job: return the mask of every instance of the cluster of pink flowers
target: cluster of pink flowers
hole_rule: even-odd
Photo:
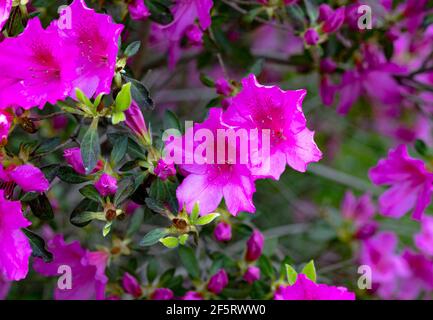
[[[266,178],[279,179],[287,164],[297,171],[305,172],[309,163],[319,161],[322,155],[313,139],[314,133],[306,127],[306,120],[302,110],[302,102],[306,94],[306,90],[284,91],[275,86],[261,86],[253,74],[242,81],[242,89],[231,101],[230,105],[226,111],[215,108],[210,109],[208,119],[202,123],[194,125],[194,130],[205,129],[209,130],[217,137],[217,129],[234,130],[244,129],[270,130],[270,156],[260,162],[253,158],[259,155],[251,153],[247,164],[241,163],[238,151],[235,159],[225,159],[225,164],[220,164],[216,159],[218,153],[223,151],[217,149],[213,141],[205,141],[206,145],[210,143],[215,150],[206,163],[181,164],[180,169],[187,176],[177,190],[177,196],[180,206],[186,208],[189,213],[198,201],[200,208],[200,213],[205,214],[215,211],[223,198],[230,213],[236,216],[240,211],[255,212],[252,196],[255,191],[255,179]],[[229,140],[226,146],[227,149],[239,150],[237,143]],[[194,150],[201,146],[195,141]],[[263,172],[263,166],[268,166],[269,170]],[[262,141],[258,141],[259,151],[262,145]],[[183,144],[185,153],[185,144],[185,140]]]

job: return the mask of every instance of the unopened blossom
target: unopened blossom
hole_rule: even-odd
[[[104,172],[96,182],[95,184],[95,188],[97,189],[101,196],[105,197],[108,196],[114,195],[116,192],[118,187],[117,184],[117,179],[110,175]]]
[[[159,158],[157,165],[154,170],[155,175],[159,177],[160,179],[164,181],[168,179],[169,177],[177,175],[176,174],[176,169],[173,162],[172,161],[161,158],[160,160]]]
[[[393,232],[382,232],[362,242],[360,257],[360,263],[371,267],[373,276],[373,281],[380,284],[392,282],[395,277],[407,276],[410,273],[406,262],[402,258],[401,256],[396,253],[398,238]]]
[[[320,96],[324,105],[329,106],[333,103],[335,96],[338,91],[338,89],[337,85],[333,84],[329,76],[330,75],[325,74],[321,76],[319,90]]]
[[[0,276],[1,281],[16,281],[24,279],[28,273],[29,263],[29,259],[32,252],[28,238],[26,236],[21,229],[29,226],[32,224],[23,215],[20,201],[10,201],[5,198],[4,191],[0,189]]]
[[[144,0],[133,0],[128,4],[128,8],[130,15],[133,20],[144,20],[150,16],[151,14],[144,2]]]
[[[390,188],[382,194],[379,199],[379,203],[380,211],[383,215],[397,218],[401,217],[408,212],[413,210],[412,217],[417,220],[421,219],[426,208],[430,204],[433,187],[433,174],[427,170],[423,161],[418,159],[412,158],[408,153],[406,145],[401,145],[396,148],[389,151],[388,158],[380,160],[376,166],[369,171],[369,176],[373,183],[377,185],[386,185]]]
[[[27,109],[34,107],[43,107],[47,102],[54,104],[59,100],[63,100],[73,89],[72,81],[77,78],[77,48],[63,41],[56,30],[42,28],[39,18],[35,17],[29,20],[26,27],[22,33],[16,37],[7,38],[0,43],[0,67],[2,74],[0,81],[0,110],[9,107],[20,107]]]
[[[125,112],[125,123],[128,128],[136,135],[140,138],[144,139],[146,141],[150,140],[149,139],[149,135],[148,131],[143,114],[140,108],[135,102],[136,101],[132,101],[131,105]]]
[[[81,247],[80,243],[76,241],[69,243],[65,243],[62,235],[57,235],[47,243],[47,248],[53,255],[53,261],[49,263],[44,262],[41,258],[36,258],[33,265],[34,269],[39,273],[45,276],[59,277],[58,271],[60,266],[68,266],[72,274],[72,288],[60,287],[56,285],[54,292],[54,298],[57,300],[103,300],[105,297],[105,289],[108,279],[105,274],[105,270],[108,260],[108,253],[101,251],[90,252]]]
[[[345,195],[342,203],[341,210],[343,217],[350,220],[354,221],[357,226],[361,226],[365,223],[370,221],[374,215],[375,211],[375,206],[371,198],[371,195],[367,193],[358,198],[349,190]]]
[[[416,32],[419,27],[422,23],[425,17],[427,12],[426,7],[429,0],[406,0],[403,7],[402,13],[405,19],[405,25],[409,32],[412,33]]]
[[[216,226],[214,230],[214,236],[217,241],[221,242],[230,241],[232,237],[232,228],[230,224],[225,222],[219,222]]]
[[[326,33],[332,33],[338,31],[341,27],[344,22],[345,18],[345,7],[340,7],[334,10],[327,4],[321,4],[319,8],[319,14],[318,21],[323,23],[322,30]]]
[[[28,192],[44,192],[48,190],[50,185],[49,181],[45,177],[42,171],[38,168],[30,164],[19,165],[19,166],[12,165],[6,168],[4,168],[0,163],[0,181],[7,182],[13,182],[19,186],[23,191]]]
[[[0,145],[5,145],[7,142],[8,137],[11,126],[11,121],[12,123],[13,118],[9,113],[9,112],[2,110],[0,110]]]
[[[261,269],[256,266],[249,266],[243,276],[243,279],[249,283],[250,284],[251,284],[260,279],[261,271],[259,270]]]
[[[245,258],[248,261],[255,261],[259,259],[262,254],[264,243],[264,236],[259,230],[255,229],[247,242],[247,248]]]
[[[199,293],[194,291],[189,291],[185,293],[185,294],[182,298],[182,300],[203,300],[203,296]]]
[[[9,17],[12,7],[13,0],[0,0],[0,32],[1,30],[7,21]]]
[[[331,286],[324,284],[318,284],[309,279],[303,274],[299,274],[296,281],[293,285],[286,285],[288,286],[280,285],[274,294],[274,299],[277,300],[355,300],[355,294],[344,287]]]
[[[70,9],[70,27],[63,26],[60,19],[50,26],[50,30],[55,30],[65,43],[71,44],[79,50],[79,54],[76,60],[78,67],[78,73],[73,82],[73,88],[78,87],[89,97],[103,93],[107,94],[110,93],[112,80],[114,76],[118,49],[118,43],[121,31],[123,30],[123,25],[114,23],[112,19],[109,15],[96,13],[93,9],[88,8],[83,0],[74,0],[72,4],[65,10]]]
[[[278,180],[285,169],[286,163],[297,171],[305,172],[309,163],[319,161],[323,155],[314,142],[314,133],[307,128],[306,119],[302,110],[302,102],[306,94],[306,90],[292,90],[284,91],[276,86],[262,86],[257,81],[253,74],[242,80],[243,88],[233,99],[231,104],[224,116],[224,122],[231,125],[249,129],[270,130],[270,159],[263,157],[262,162],[255,160],[259,164],[252,168],[253,174],[262,177],[271,177]]]
[[[200,27],[195,24],[193,24],[187,28],[186,33],[185,33],[187,38],[192,45],[197,46],[201,46],[203,43],[203,32],[200,28]]]
[[[312,28],[309,28],[304,34],[304,40],[307,45],[309,45],[313,46],[317,44],[319,42],[320,36],[316,30]]]
[[[229,82],[223,77],[222,77],[218,79],[217,80],[215,83],[216,92],[221,95],[226,96],[230,96],[233,90]]]
[[[424,216],[421,221],[421,231],[418,233],[414,235],[414,242],[417,248],[426,255],[429,256],[433,256],[433,218],[429,216]]]
[[[201,143],[195,142],[194,148],[195,150],[200,146],[206,145],[206,154],[209,146],[213,154],[206,155],[203,162],[198,162],[197,159],[193,159],[192,164],[183,164],[179,166],[187,175],[179,187],[176,192],[180,207],[185,206],[188,212],[191,212],[196,203],[199,202],[200,214],[204,215],[215,211],[223,198],[229,211],[232,215],[236,215],[241,211],[254,212],[255,208],[252,200],[252,196],[255,191],[254,179],[252,175],[246,160],[243,164],[240,158],[239,149],[237,143],[226,139],[226,144],[218,143],[217,134],[217,129],[229,129],[221,121],[222,113],[221,109],[215,108],[209,109],[209,118],[200,124],[196,124],[190,130],[199,131],[197,130],[206,129],[213,133],[214,139],[206,139]],[[225,155],[225,164],[218,160],[218,155]],[[236,158],[231,159],[229,150],[235,150]],[[184,157],[190,156],[186,150]],[[184,147],[187,142],[183,141]],[[188,136],[188,132],[184,136]]]
[[[65,149],[63,153],[63,156],[68,164],[78,173],[85,176],[86,172],[82,159],[81,152],[80,148],[76,147],[74,148]],[[91,172],[94,173],[101,169],[103,165],[102,161],[98,161],[98,163],[94,170]]]
[[[122,286],[126,293],[131,294],[134,298],[138,298],[142,295],[142,291],[141,287],[136,278],[127,272],[123,275],[122,282]]]
[[[171,289],[165,288],[156,288],[151,295],[151,299],[154,300],[172,300],[174,296],[174,294]]]
[[[227,285],[229,280],[228,281],[228,276],[225,270],[221,269],[211,277],[208,282],[207,287],[208,291],[209,291],[215,294],[220,294]]]
[[[334,73],[337,68],[337,64],[335,61],[328,57],[321,59],[320,64],[320,71],[324,73]]]

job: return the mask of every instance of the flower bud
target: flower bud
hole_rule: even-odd
[[[95,184],[95,188],[97,189],[101,196],[105,197],[108,196],[113,195],[116,193],[117,189],[117,179],[108,174],[104,173],[103,173],[99,179]]]
[[[174,296],[173,291],[167,288],[158,288],[156,289],[155,289],[151,296],[151,299],[154,300],[169,300],[173,299]]]
[[[207,288],[211,293],[217,294],[221,293],[223,289],[227,286],[228,282],[228,276],[225,270],[221,268],[218,272],[211,277],[208,283]]]
[[[263,248],[264,242],[264,238],[262,234],[259,230],[254,230],[253,233],[247,242],[247,250],[245,258],[248,261],[256,261],[261,256]]]
[[[318,33],[315,29],[311,28],[304,33],[304,39],[306,44],[311,45],[313,46],[317,44],[320,38],[319,34]]]
[[[131,295],[135,298],[139,298],[142,294],[142,290],[137,280],[137,279],[127,272],[123,275],[122,282],[122,286],[125,292]]]
[[[186,36],[191,44],[194,46],[200,46],[203,44],[203,40],[202,39],[203,37],[203,33],[201,29],[195,24],[192,25],[187,28],[186,32]]]
[[[220,78],[215,82],[216,92],[219,94],[225,96],[229,96],[232,92],[232,87],[231,87],[229,82],[224,78]]]
[[[244,280],[251,284],[256,281],[260,279],[261,272],[259,268],[255,266],[249,266],[243,277]]]
[[[217,241],[221,242],[230,241],[232,237],[232,230],[231,225],[225,222],[221,222],[219,223],[218,223],[214,230],[214,236]]]
[[[139,106],[134,102],[136,101],[132,101],[132,103],[130,107],[125,111],[125,123],[131,131],[139,137],[144,139],[145,141],[149,140],[147,127],[145,122],[144,117]]]
[[[173,162],[167,160],[161,159],[160,159],[157,164],[157,165],[154,170],[155,175],[157,175],[161,180],[165,181],[168,177],[176,175],[176,169],[173,163]]]
[[[82,159],[81,154],[80,148],[76,147],[75,148],[65,149],[63,155],[67,163],[78,173],[82,175],[85,175],[86,173]],[[97,165],[95,169],[91,172],[94,173],[98,171],[101,170],[102,166],[103,166],[103,162],[100,160]]]
[[[182,298],[182,300],[203,300],[203,298],[201,294],[197,292],[193,291],[188,291]]]

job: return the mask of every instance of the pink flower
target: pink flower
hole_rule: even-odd
[[[215,211],[223,197],[229,212],[235,216],[241,211],[254,212],[255,208],[252,200],[252,196],[255,191],[254,179],[247,164],[242,164],[237,153],[237,159],[228,159],[229,155],[228,149],[240,150],[229,141],[225,144],[226,150],[218,150],[221,144],[210,139],[205,139],[201,145],[210,145],[214,151],[211,159],[206,160],[204,164],[197,163],[195,160],[193,164],[184,164],[180,165],[181,170],[188,174],[177,190],[177,197],[180,207],[186,206],[187,211],[191,212],[195,204],[199,201],[200,211],[202,215]],[[217,137],[217,129],[229,129],[221,122],[222,110],[217,108],[213,108],[209,110],[209,118],[201,124],[195,124],[194,128],[190,128],[190,132],[202,129],[206,129],[213,133],[213,137]],[[226,164],[218,164],[217,154],[226,154]],[[190,134],[186,132],[186,138]],[[195,148],[200,144],[196,143]]]
[[[323,23],[322,30],[326,33],[333,33],[339,30],[344,22],[345,18],[345,7],[340,7],[334,11],[329,5],[325,4],[321,4],[319,8],[319,14],[318,21]]]
[[[71,25],[70,28],[65,28],[59,25],[59,21],[53,23],[49,28],[56,30],[62,38],[63,42],[69,43],[78,48],[80,52],[77,61],[79,75],[73,80],[73,88],[78,87],[89,97],[103,93],[107,94],[110,93],[112,80],[115,72],[116,59],[118,51],[118,40],[124,25],[114,23],[109,15],[96,13],[93,9],[89,9],[85,4],[83,0],[74,0],[69,7],[71,11],[70,20]]]
[[[117,179],[110,175],[105,173],[104,172],[96,182],[95,184],[95,188],[97,189],[101,196],[106,197],[106,196],[110,196],[115,194],[117,190]]]
[[[250,266],[246,271],[243,276],[243,279],[249,283],[250,284],[251,284],[260,279],[261,272],[259,268],[255,266]]]
[[[160,179],[164,181],[168,179],[168,177],[177,175],[176,174],[176,169],[172,161],[166,160],[162,158],[160,160],[159,158],[157,165],[154,170],[155,175],[157,175]]]
[[[255,229],[247,242],[247,249],[246,253],[245,258],[248,261],[255,261],[260,258],[261,255],[263,250],[264,242],[264,236],[259,230]]]
[[[148,140],[148,131],[144,118],[143,114],[140,108],[135,102],[136,101],[132,101],[132,103],[130,107],[125,111],[125,123],[128,128],[135,134],[139,137]]]
[[[338,87],[331,82],[329,75],[326,74],[321,76],[320,87],[320,96],[324,105],[329,106],[333,104],[334,99],[337,92]]]
[[[318,284],[314,282],[309,279],[303,274],[299,274],[296,281],[293,285],[281,286],[278,287],[274,295],[274,300],[355,300],[355,294],[349,291],[344,287],[339,287],[331,286],[324,284]]]
[[[221,242],[230,241],[232,237],[232,230],[231,225],[225,222],[219,222],[215,228],[214,231],[214,236],[217,241]]]
[[[322,154],[313,140],[314,132],[310,131],[306,126],[306,120],[302,110],[302,102],[306,94],[306,90],[284,91],[275,86],[263,86],[258,83],[254,75],[251,75],[242,81],[243,88],[239,94],[233,98],[232,103],[224,115],[224,121],[231,125],[240,126],[243,128],[263,130],[267,129],[270,130],[270,160],[268,174],[259,174],[258,177],[271,177],[278,180],[285,168],[287,163],[294,169],[301,172],[305,172],[309,163],[320,161]],[[263,167],[252,168],[253,175],[261,171]]]
[[[305,43],[308,45],[314,46],[315,45],[319,42],[320,36],[316,30],[312,28],[310,28],[305,32],[304,37]]]
[[[108,260],[108,254],[102,251],[90,252],[82,248],[79,242],[75,241],[69,244],[65,243],[61,235],[57,235],[47,243],[48,250],[53,253],[53,261],[49,263],[45,263],[42,259],[36,257],[33,267],[37,272],[45,276],[53,276],[58,277],[62,275],[58,271],[60,266],[64,265],[69,267],[72,274],[72,288],[69,289],[56,286],[53,297],[57,300],[88,300],[92,299],[101,300],[105,299],[105,289],[108,279],[105,274],[105,270]]]
[[[414,220],[420,220],[423,215],[425,209],[430,202],[433,188],[433,174],[427,170],[423,161],[409,157],[406,145],[401,145],[390,151],[387,159],[383,159],[379,161],[376,167],[370,169],[369,176],[373,183],[377,185],[389,185],[390,187],[387,191],[380,196],[379,201],[380,210],[383,215],[397,218],[401,217],[410,210],[414,209],[412,216]]]
[[[382,232],[364,241],[363,240],[360,255],[360,262],[371,267],[373,276],[373,281],[380,284],[391,282],[397,277],[403,276],[407,276],[409,272],[406,262],[401,257],[395,253],[397,246],[397,238],[395,234],[391,232]]]
[[[230,84],[225,78],[221,77],[215,82],[216,92],[221,95],[226,96],[230,96],[233,90]]]
[[[375,211],[375,207],[372,201],[370,194],[365,194],[357,199],[351,191],[347,191],[345,195],[343,200],[341,209],[343,217],[354,221],[356,225],[360,226],[367,222],[371,220],[374,215]]]
[[[76,147],[74,148],[66,149],[64,150],[63,155],[67,163],[78,173],[82,175],[85,175],[86,173],[82,159],[81,154],[81,152],[80,148]],[[96,168],[94,169],[92,173],[94,173],[98,171],[102,168],[103,164],[102,161],[99,161]]]
[[[154,300],[172,300],[174,296],[173,291],[167,288],[158,288],[154,290],[151,296],[151,299]]]
[[[28,192],[44,192],[48,190],[50,185],[49,181],[45,177],[40,169],[29,164],[26,164],[18,166],[11,166],[6,169],[0,164],[0,180],[3,180],[5,182],[13,182],[17,184],[23,191]]]
[[[2,110],[0,110],[0,145],[5,145],[7,142],[12,120],[13,120],[12,116],[6,111]]]
[[[149,17],[151,13],[150,12],[146,5],[144,4],[144,0],[133,0],[129,3],[128,8],[130,15],[133,20],[144,20]]]
[[[135,298],[139,298],[142,294],[142,290],[137,280],[137,279],[127,272],[123,275],[122,282],[122,286],[126,293],[130,294],[131,295]]]
[[[429,216],[424,216],[421,221],[421,231],[415,235],[414,236],[414,241],[416,246],[420,251],[429,256],[433,256],[433,218]]]
[[[31,224],[28,220],[24,218],[21,207],[21,203],[18,201],[10,201],[5,198],[3,190],[0,190],[0,275],[0,279],[8,281],[17,281],[25,278],[28,272],[29,258],[32,252],[29,241],[21,229],[30,226]]]
[[[200,28],[200,27],[194,24],[190,26],[189,26],[186,31],[186,36],[191,44],[194,46],[201,46],[203,43],[203,32]]]
[[[12,7],[12,0],[0,0],[0,30],[1,30],[7,21],[9,17]]]
[[[64,42],[55,30],[50,29],[44,30],[38,18],[29,19],[27,26],[22,34],[14,38],[6,38],[0,45],[0,68],[3,74],[0,80],[0,109],[18,106],[28,109],[37,106],[41,108],[48,102],[54,104],[59,100],[63,99],[73,90],[72,80],[76,78],[76,60],[77,50],[72,46]]]
[[[207,287],[207,289],[211,292],[215,294],[220,294],[227,285],[228,283],[228,276],[225,270],[224,269],[220,269],[219,271],[212,276],[208,282]]]
[[[197,292],[193,291],[188,291],[182,298],[182,300],[203,300],[203,298],[201,294]]]

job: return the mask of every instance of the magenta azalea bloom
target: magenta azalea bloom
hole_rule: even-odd
[[[421,221],[421,231],[417,234],[414,237],[414,241],[416,246],[420,251],[429,256],[433,256],[433,218],[431,217],[424,216]]]
[[[345,7],[339,7],[334,11],[329,5],[325,4],[321,4],[319,8],[319,14],[318,21],[323,23],[322,30],[327,33],[332,33],[338,31],[341,27],[344,22],[345,18]]]
[[[0,145],[4,145],[7,143],[7,139],[9,134],[10,126],[11,128],[12,117],[7,111],[1,110],[0,111]]]
[[[137,102],[133,101],[130,107],[125,111],[125,123],[128,128],[135,134],[139,137],[148,140],[148,131],[143,114],[140,108],[136,103]]]
[[[32,224],[22,215],[21,203],[18,201],[10,201],[4,198],[4,190],[0,190],[0,279],[3,279],[7,281],[17,281],[25,278],[28,272],[29,259],[32,252],[29,241],[21,229],[29,226]]]
[[[118,51],[118,42],[123,25],[114,23],[109,15],[96,13],[93,9],[89,9],[85,4],[83,0],[74,0],[69,7],[71,10],[71,28],[61,28],[56,21],[49,28],[57,30],[63,41],[72,44],[78,48],[80,52],[77,60],[78,70],[78,74],[72,83],[74,88],[79,87],[88,97],[102,93],[108,94],[111,90],[111,85],[115,72],[116,59]]]
[[[319,161],[323,155],[314,142],[314,133],[306,127],[306,120],[302,110],[302,102],[306,94],[306,90],[284,91],[276,86],[263,86],[258,83],[254,75],[249,76],[242,81],[243,88],[239,94],[233,98],[232,102],[224,116],[224,121],[230,125],[238,126],[251,129],[270,130],[270,160],[268,174],[258,174],[264,167],[257,167],[252,169],[253,174],[257,174],[261,177],[271,177],[277,180],[284,171],[287,164],[297,171],[305,172],[309,163]]]
[[[54,104],[59,100],[64,99],[73,89],[72,82],[76,77],[76,49],[63,41],[57,32],[51,29],[44,30],[38,18],[34,18],[29,20],[24,32],[15,38],[8,38],[0,43],[0,68],[3,74],[0,80],[0,109],[18,106],[28,109],[37,106],[41,108],[48,102]]]
[[[0,0],[0,30],[2,29],[9,17],[12,7],[12,0]]]
[[[339,287],[331,286],[324,284],[318,284],[309,279],[303,274],[299,274],[296,281],[293,285],[281,286],[278,287],[274,295],[274,300],[355,300],[355,294],[349,291],[344,287]]]
[[[401,145],[390,151],[387,159],[383,159],[379,161],[376,167],[370,169],[369,176],[373,183],[377,185],[389,185],[390,187],[387,191],[380,196],[379,203],[381,213],[386,216],[397,218],[401,217],[410,210],[414,209],[412,217],[417,220],[421,219],[426,208],[430,202],[433,189],[433,174],[427,170],[423,161],[410,157],[406,145]]]
[[[211,277],[207,285],[207,289],[211,292],[215,294],[220,294],[227,285],[229,280],[228,281],[228,276],[225,270],[221,269]]]
[[[174,165],[171,161],[161,158],[160,160],[159,158],[157,165],[154,170],[155,175],[159,177],[160,179],[164,181],[168,179],[169,177],[177,175],[176,174],[176,169]]]
[[[146,5],[144,4],[144,0],[133,0],[129,3],[128,8],[130,15],[133,20],[143,20],[149,17],[150,16],[150,12]]]
[[[101,196],[105,197],[108,196],[113,195],[116,193],[117,189],[117,179],[110,175],[105,173],[104,172],[95,184],[95,188],[97,189]]]
[[[135,298],[139,298],[142,294],[142,290],[137,280],[137,279],[127,272],[123,275],[122,282],[122,286],[126,293],[130,294],[131,295]]]
[[[382,232],[369,239],[362,242],[360,257],[360,262],[371,267],[373,274],[373,281],[377,283],[385,283],[392,282],[395,277],[406,276],[409,274],[408,266],[404,260],[394,252],[396,251],[398,238],[393,232]]]
[[[248,261],[255,261],[260,258],[261,255],[263,250],[264,242],[264,237],[262,233],[258,230],[254,230],[247,242],[247,248],[245,258]]]
[[[151,299],[154,300],[172,300],[174,296],[174,294],[171,289],[165,288],[159,288],[155,289],[151,296]]]
[[[75,241],[69,244],[65,243],[61,235],[58,235],[48,242],[48,249],[53,255],[53,261],[49,263],[44,262],[41,258],[36,258],[34,264],[34,269],[39,273],[45,276],[53,276],[58,277],[62,274],[58,271],[60,266],[64,265],[70,268],[72,280],[72,288],[61,288],[57,286],[54,293],[55,300],[88,300],[90,299],[103,300],[105,296],[105,289],[108,279],[105,275],[105,270],[108,260],[108,254],[102,251],[90,252],[82,248],[79,242]]]
[[[0,164],[0,180],[3,180],[5,182],[13,182],[17,184],[23,191],[28,192],[44,192],[48,190],[50,185],[49,181],[45,177],[43,173],[40,169],[29,164],[26,164],[18,166],[11,166],[6,169]]]
[[[218,223],[214,230],[214,236],[217,241],[221,242],[230,241],[232,237],[232,229],[231,225],[225,222],[221,222],[219,223]]]
[[[199,164],[197,163],[180,165],[180,168],[188,174],[177,190],[177,197],[180,207],[185,206],[189,213],[198,201],[200,208],[200,214],[204,215],[213,211],[218,207],[223,197],[229,212],[233,215],[237,215],[241,211],[253,213],[255,209],[252,199],[252,196],[255,191],[254,179],[247,164],[242,164],[238,157],[234,162],[227,160],[229,156],[228,149],[240,150],[235,146],[230,144],[230,140],[226,142],[226,150],[218,150],[219,144],[214,141],[206,139],[202,144],[210,145],[214,151],[210,163]],[[209,110],[209,116],[207,120],[200,124],[195,124],[193,129],[196,131],[202,129],[208,129],[217,138],[217,129],[229,129],[221,122],[222,110],[217,108],[213,108]],[[226,164],[218,164],[217,154],[226,154]],[[239,152],[236,152],[239,158]]]
[[[182,298],[182,300],[203,300],[203,298],[201,294],[197,292],[193,291],[189,291],[185,293],[185,294]]]

